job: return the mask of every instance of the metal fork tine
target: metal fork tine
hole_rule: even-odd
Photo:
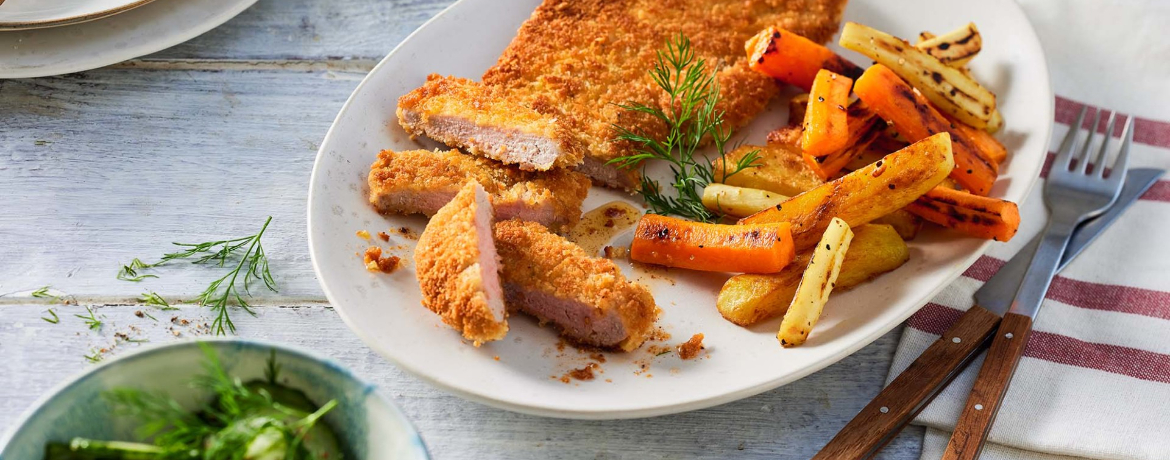
[[[1076,172],[1084,174],[1087,169],[1087,166],[1089,162],[1090,150],[1100,119],[1101,109],[1096,109],[1093,120],[1090,126],[1086,140],[1082,147],[1081,152],[1078,156],[1078,163],[1076,167]]]
[[[1122,143],[1117,157],[1112,166],[1112,170],[1108,179],[1109,183],[1118,183],[1124,180],[1128,166],[1130,146],[1132,144],[1134,132],[1134,116],[1128,116],[1121,135]]]
[[[1108,156],[1108,146],[1110,142],[1115,125],[1117,111],[1112,111],[1109,116],[1102,144],[1093,163],[1094,167],[1093,174],[1097,177],[1104,177],[1104,171],[1106,170],[1105,161]]]
[[[1058,150],[1052,168],[1059,168],[1068,169],[1072,158],[1072,153],[1075,149],[1076,139],[1088,108],[1087,106],[1082,106],[1076,120],[1070,127]]]

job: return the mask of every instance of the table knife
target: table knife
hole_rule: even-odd
[[[813,458],[817,460],[870,458],[894,437],[988,345],[990,337],[1009,308],[1020,285],[1024,273],[1037,248],[1041,235],[1037,236],[1023,248],[974,294],[975,304],[948,330],[901,373],[864,408]],[[1164,174],[1164,169],[1135,168],[1128,171],[1125,184],[1115,204],[1104,214],[1079,226],[1072,236],[1058,267],[1059,272],[1091,243]]]

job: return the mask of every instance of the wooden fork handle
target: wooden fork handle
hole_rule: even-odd
[[[943,456],[943,460],[974,460],[978,458],[1019,361],[1023,354],[1032,326],[1032,319],[1028,316],[1008,312],[1004,317],[994,337],[990,348]]]
[[[912,420],[982,349],[1000,321],[999,316],[979,306],[974,306],[900,374],[864,408],[813,458],[818,460],[839,459],[864,459],[873,456]]]

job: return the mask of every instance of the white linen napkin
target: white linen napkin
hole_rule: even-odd
[[[1164,177],[1054,281],[983,453],[983,459],[1170,459],[1170,237],[1170,177]],[[1062,1],[1018,0],[1036,27],[1048,58],[1056,99],[1056,120],[1051,150],[1056,150],[1082,102],[1138,116],[1130,167],[1170,168],[1170,42],[1165,33],[1170,24],[1170,1]],[[1010,243],[996,245],[961,277],[908,321],[887,380],[896,376],[973,304],[972,294],[1045,225],[1041,181],[1021,206],[1022,228]],[[966,370],[912,422],[927,427],[921,458],[940,459],[983,359],[979,359]]]

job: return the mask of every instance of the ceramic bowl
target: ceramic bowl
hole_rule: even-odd
[[[138,425],[133,419],[113,415],[112,408],[100,394],[113,388],[128,387],[164,392],[187,407],[194,407],[212,396],[208,391],[191,387],[189,383],[204,370],[205,354],[196,340],[147,348],[99,364],[52,390],[31,408],[0,441],[0,458],[7,460],[42,460],[46,442],[67,441],[75,437],[116,440],[135,440],[134,432]],[[317,405],[336,398],[340,405],[326,415],[325,420],[336,433],[352,458],[410,460],[429,458],[421,438],[402,413],[372,385],[361,380],[339,364],[297,349],[271,343],[234,339],[204,341],[214,349],[228,373],[245,381],[261,377],[271,350],[276,350],[276,360],[281,366],[279,383],[301,390]]]

